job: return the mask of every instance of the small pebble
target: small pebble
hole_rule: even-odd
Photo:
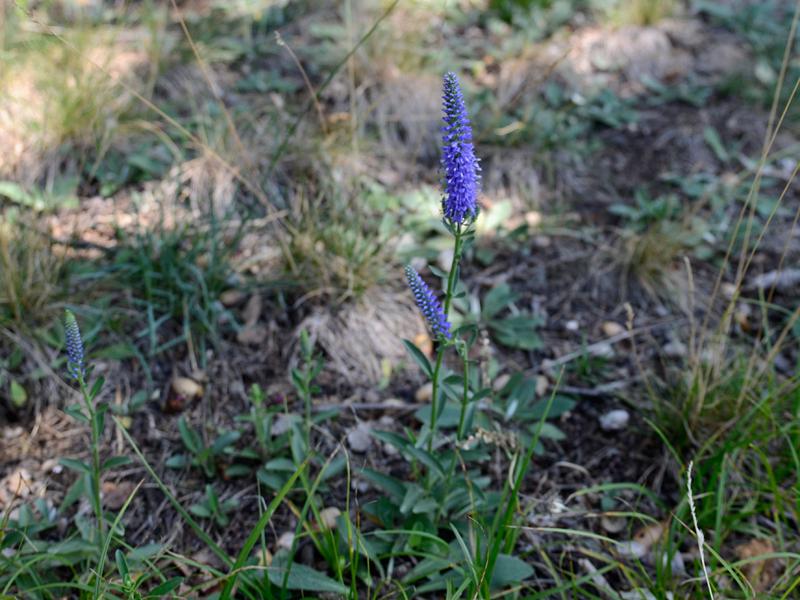
[[[327,507],[320,511],[319,515],[320,521],[323,526],[328,529],[334,529],[337,524],[337,518],[341,515],[341,511],[336,507]]]
[[[628,557],[641,558],[647,554],[649,549],[642,543],[635,541],[625,541],[627,542],[622,542],[617,545],[617,550],[620,555]]]
[[[399,451],[392,445],[387,443],[383,445],[383,450],[386,455],[391,456],[395,456],[399,454]]]
[[[542,375],[538,375],[536,378],[536,393],[537,397],[543,397],[546,393],[549,387],[549,382],[548,378]]]
[[[371,429],[368,424],[363,422],[358,424],[355,428],[351,429],[347,436],[348,445],[353,452],[362,453],[366,452],[371,447],[372,443]]]
[[[535,246],[538,248],[546,248],[551,245],[551,241],[550,237],[543,235],[536,235],[533,238],[534,247]]]
[[[287,531],[282,534],[279,538],[277,542],[277,548],[291,549],[295,537],[293,532]]]
[[[614,350],[611,344],[606,342],[596,343],[592,349],[591,354],[597,357],[606,358],[613,358],[615,354]]]
[[[406,402],[398,398],[388,398],[381,403],[387,408],[403,408],[406,406]]]
[[[625,332],[625,328],[620,324],[616,322],[612,321],[607,321],[602,324],[602,330],[604,334],[608,337],[613,337],[621,334]]]
[[[616,409],[605,414],[600,417],[600,425],[603,430],[608,431],[616,431],[624,429],[628,425],[630,417],[628,411],[621,409]]]
[[[281,414],[275,419],[272,425],[271,429],[271,433],[273,437],[279,436],[287,432],[291,427],[293,420],[289,415]]]
[[[669,342],[663,346],[663,350],[666,355],[670,357],[683,357],[686,355],[687,349],[685,344],[678,340],[673,341]]]
[[[497,392],[501,391],[506,385],[510,381],[510,376],[507,374],[502,374],[496,377],[492,385],[493,390]]]
[[[422,386],[417,390],[415,394],[415,398],[416,402],[421,403],[426,403],[430,401],[432,397],[433,389],[432,383],[428,382]]]
[[[601,524],[604,530],[609,533],[618,533],[624,529],[627,524],[627,520],[623,518],[619,517],[613,517],[603,516],[601,519]]]

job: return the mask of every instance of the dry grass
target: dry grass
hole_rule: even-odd
[[[305,330],[327,356],[326,367],[350,384],[373,386],[388,379],[389,375],[407,360],[407,354],[399,339],[412,339],[426,335],[426,329],[410,293],[398,293],[385,288],[377,287],[370,290],[355,302],[348,303],[339,310],[323,307],[316,309],[300,324],[298,331]]]
[[[120,127],[133,116],[133,96],[116,82],[121,81],[143,90],[151,84],[160,65],[161,52],[166,51],[161,27],[123,30],[107,26],[76,26],[61,34],[60,30],[38,20],[16,15],[7,23],[2,44],[2,92],[0,106],[0,143],[6,150],[0,158],[0,177],[13,180],[27,186],[55,177],[60,172],[80,170],[91,153],[103,153],[113,141]],[[62,39],[53,39],[54,31]]]
[[[675,0],[621,0],[608,11],[608,18],[612,23],[622,25],[629,24],[643,26],[653,25],[666,18],[673,16],[679,8],[679,3]]]
[[[61,284],[63,268],[63,258],[56,253],[49,239],[37,229],[31,219],[16,215],[11,211],[7,211],[0,216],[0,324],[13,323],[17,325],[31,325],[43,322],[52,317],[56,310],[54,305],[63,292]]]

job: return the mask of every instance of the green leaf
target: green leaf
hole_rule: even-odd
[[[90,401],[93,401],[97,397],[101,390],[104,384],[105,380],[103,376],[99,376],[95,381],[91,389],[89,396]]]
[[[347,458],[344,454],[340,454],[330,461],[324,469],[319,475],[321,481],[325,481],[341,473],[345,468],[347,464]]]
[[[406,438],[396,433],[387,431],[377,430],[370,431],[372,437],[389,444],[403,453],[411,443]]]
[[[66,458],[62,458],[58,460],[60,464],[74,471],[89,474],[91,474],[91,470],[90,466],[86,463],[82,461],[75,459]]]
[[[449,273],[444,271],[440,269],[434,265],[428,265],[428,270],[433,274],[441,279],[446,280],[448,279]]]
[[[111,470],[129,464],[133,461],[127,456],[116,456],[108,458],[104,461],[101,467],[101,471]]]
[[[704,129],[703,135],[704,139],[712,150],[720,162],[727,162],[730,157],[728,151],[726,150],[717,130],[709,126]]]
[[[240,464],[233,464],[225,469],[225,477],[235,478],[248,476],[252,471],[250,467]]]
[[[306,382],[302,372],[298,369],[293,369],[291,372],[291,379],[293,384],[297,390],[302,396],[308,394],[308,386]]]
[[[442,428],[452,428],[458,425],[460,417],[460,407],[452,402],[445,402],[437,421],[438,426]],[[429,405],[419,408],[414,414],[415,418],[422,423],[426,424],[430,423],[432,407]]]
[[[8,358],[6,365],[8,369],[12,370],[17,369],[21,365],[24,355],[20,347],[15,347]]]
[[[187,455],[181,454],[177,454],[170,457],[165,461],[165,465],[169,468],[178,469],[184,468],[190,464],[190,461]]]
[[[25,388],[16,381],[12,379],[10,383],[10,396],[12,404],[16,408],[22,408],[26,404],[28,396]]]
[[[208,501],[208,505],[210,509],[213,513],[218,513],[220,508],[218,496],[213,486],[209,484],[207,484],[205,489],[206,493],[206,497]]]
[[[406,493],[400,506],[401,513],[408,514],[415,505],[422,499],[426,492],[421,486],[414,484],[407,484],[406,489]]]
[[[407,452],[414,458],[429,468],[436,471],[443,476],[445,472],[444,468],[440,462],[430,453],[425,450],[416,447],[410,444],[407,448]]]
[[[305,435],[301,431],[299,425],[296,423],[291,426],[290,446],[293,460],[298,464],[304,461],[308,454],[308,448]]]
[[[552,400],[552,404],[547,414],[547,419],[552,419],[557,418],[570,411],[575,407],[576,401],[568,397],[560,395],[556,395]],[[524,410],[520,410],[518,416],[527,420],[538,420],[543,417],[550,398],[543,398]]]
[[[500,589],[512,584],[522,582],[533,574],[534,570],[531,566],[520,559],[516,557],[500,553],[497,557],[494,570],[491,580],[491,588],[494,590]]]
[[[280,587],[286,578],[286,589],[316,592],[326,592],[344,595],[350,590],[344,585],[321,572],[308,566],[296,563],[288,564],[288,556],[284,553],[280,552],[275,555],[272,565],[267,572],[270,582]],[[286,574],[287,567],[289,571],[288,576]]]
[[[127,580],[129,577],[129,569],[123,552],[118,549],[115,553],[115,559],[119,573],[123,579],[123,580]]]
[[[227,432],[219,436],[214,442],[212,448],[212,453],[215,455],[221,454],[224,450],[236,442],[241,436],[241,432],[234,430],[233,431]]]
[[[541,339],[536,330],[541,324],[541,320],[526,314],[520,314],[501,319],[491,320],[488,324],[495,338],[502,344],[511,348],[515,348],[525,350],[534,350],[542,348],[543,344]]]
[[[194,504],[189,507],[189,511],[196,516],[203,518],[209,518],[213,515],[210,509],[204,505],[197,503],[199,504]]]
[[[74,404],[69,406],[65,407],[64,412],[71,417],[78,421],[89,424],[89,418],[85,415],[81,406],[77,404]]]
[[[157,599],[163,598],[179,587],[184,580],[184,577],[174,577],[154,588],[144,597],[150,600],[150,598]]]
[[[35,210],[41,210],[46,207],[44,200],[40,195],[36,195],[28,192],[18,184],[11,181],[0,181],[0,196],[7,198],[13,202],[26,206]]]
[[[185,417],[181,416],[178,422],[178,429],[184,444],[188,450],[194,454],[196,454],[200,452],[202,444],[199,434],[188,426]]]
[[[390,495],[400,503],[404,497],[406,492],[406,484],[395,478],[373,470],[368,468],[361,469],[362,476],[371,481]]]
[[[135,347],[130,342],[120,342],[98,350],[92,353],[93,357],[114,360],[122,360],[137,357],[138,353]]]
[[[263,467],[258,470],[256,474],[258,481],[270,489],[274,491],[281,489],[289,477],[288,473],[270,472],[266,471]]]
[[[540,436],[543,438],[559,441],[566,439],[566,434],[557,427],[551,423],[545,422],[541,424]],[[531,433],[535,433],[535,431],[531,431]]]
[[[276,458],[266,462],[263,468],[267,471],[280,471],[292,473],[297,469],[294,462],[287,458],[282,457],[280,458]]]
[[[131,412],[137,410],[146,403],[148,398],[146,390],[138,390],[130,399],[129,404],[129,408]]]
[[[94,422],[98,432],[102,433],[104,431],[105,417],[108,410],[108,405],[105,403],[101,403],[97,405],[97,406],[93,416]]]
[[[433,370],[429,360],[421,350],[411,341],[404,339],[403,342],[408,352],[417,363],[423,371],[429,378],[433,378]]]
[[[236,509],[240,506],[239,500],[236,498],[230,498],[230,499],[223,501],[221,507],[221,512],[226,513]]]
[[[482,315],[485,320],[491,320],[493,318],[517,299],[517,295],[513,293],[509,285],[504,283],[495,287],[484,296],[482,304]]]
[[[84,486],[82,477],[79,477],[69,488],[66,493],[59,508],[59,513],[62,514],[83,495]]]
[[[164,545],[157,543],[149,543],[138,547],[130,551],[127,555],[129,563],[136,563],[137,567],[141,567],[143,562],[154,557],[164,550]]]

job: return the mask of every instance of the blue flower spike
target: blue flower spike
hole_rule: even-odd
[[[434,336],[438,338],[447,340],[451,339],[450,325],[440,303],[433,292],[420,276],[415,269],[410,266],[405,266],[405,272],[409,286],[412,291],[416,302],[419,308],[426,320]]]
[[[442,207],[445,220],[456,226],[473,221],[477,217],[478,211],[477,198],[479,189],[480,171],[479,161],[475,156],[472,140],[472,131],[458,78],[454,73],[449,72],[444,75],[443,86],[443,120],[446,125],[442,128],[443,140],[442,157],[441,161],[445,177],[445,194],[442,201]]]
[[[64,323],[65,327],[65,333],[67,360],[67,367],[69,375],[74,379],[78,380],[85,376],[84,348],[81,335],[76,318],[70,310],[66,310]]]

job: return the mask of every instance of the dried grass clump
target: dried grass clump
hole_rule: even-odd
[[[77,169],[78,163],[85,158],[82,152],[75,151],[107,146],[132,106],[133,96],[117,81],[129,81],[133,86],[138,74],[148,62],[146,31],[124,36],[112,31],[86,29],[69,36],[38,45],[20,43],[0,59],[3,92],[0,104],[0,143],[6,150],[0,158],[0,177],[31,185],[44,178],[50,178],[67,167]]]
[[[47,236],[36,229],[29,219],[17,216],[12,212],[0,213],[0,324],[11,322],[19,324],[35,324],[52,316],[55,303],[62,292],[61,282],[63,258],[54,252],[54,248]]]
[[[306,330],[310,337],[326,354],[326,367],[352,385],[375,385],[385,378],[389,367],[394,372],[407,358],[401,339],[413,339],[420,335],[425,335],[426,329],[410,294],[397,292],[384,288],[374,288],[359,299],[336,310],[323,307],[316,310],[300,324],[298,331]]]

